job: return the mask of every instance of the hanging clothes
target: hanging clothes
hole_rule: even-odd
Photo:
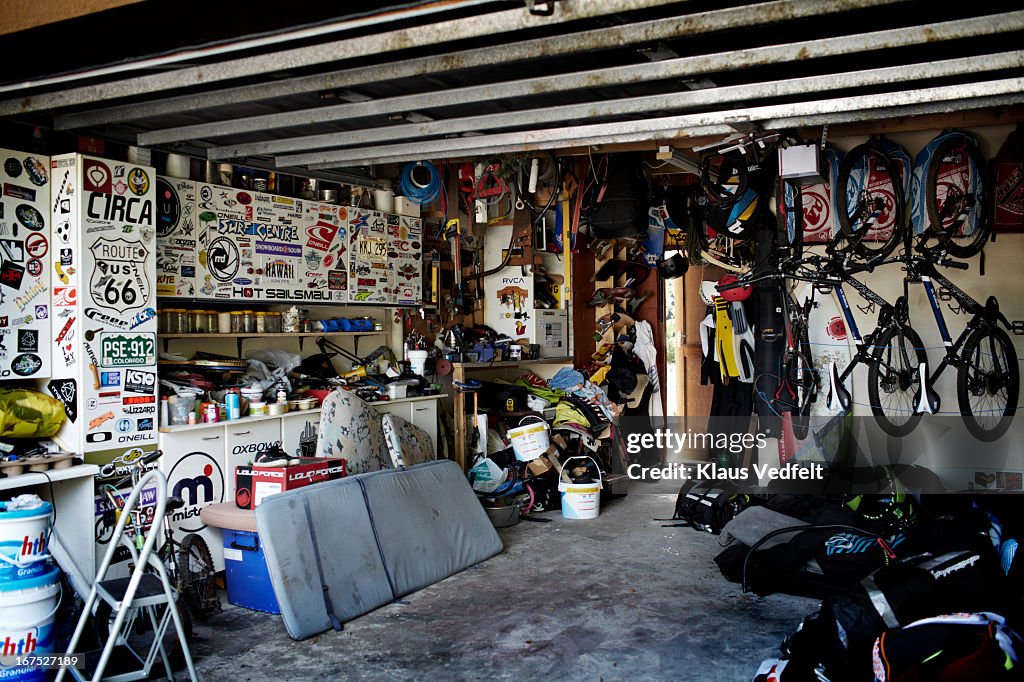
[[[664,412],[661,399],[660,382],[657,367],[657,353],[651,325],[647,321],[639,320],[635,324],[636,334],[636,342],[633,349],[634,354],[642,361],[649,379],[651,388],[651,399],[649,403],[650,408],[649,412],[651,416],[664,416]]]

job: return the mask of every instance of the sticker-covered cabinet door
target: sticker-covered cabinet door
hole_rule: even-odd
[[[47,388],[66,405],[70,422],[57,437],[65,447],[88,454],[117,447],[152,445],[156,440],[156,228],[155,175],[152,168],[78,155],[54,156],[53,169],[57,183],[53,200],[53,240],[64,275],[52,292],[54,347],[53,378]]]
[[[194,297],[196,293],[195,281],[196,273],[196,236],[195,232],[196,206],[196,183],[191,180],[159,176],[156,180],[156,275],[157,295],[163,297]]]
[[[50,171],[50,157],[0,149],[0,187],[2,191],[0,198],[0,379],[41,378],[50,376],[50,303],[49,299],[51,256],[49,227]]]
[[[395,299],[392,287],[391,270],[388,265],[389,241],[388,218],[398,218],[376,211],[352,207],[349,211],[349,301],[364,303],[393,303]]]
[[[348,207],[326,204],[315,204],[311,203],[307,206],[304,224],[303,249],[304,268],[303,283],[305,290],[310,292],[318,290],[325,293],[325,300],[340,302],[347,302],[348,275],[347,271],[348,255]]]
[[[395,300],[399,304],[419,304],[422,300],[422,260],[423,250],[422,219],[408,216],[388,216],[389,243],[389,265]]]

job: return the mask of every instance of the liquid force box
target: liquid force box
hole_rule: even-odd
[[[320,482],[346,477],[346,461],[340,458],[300,458],[300,464],[284,467],[267,467],[240,465],[236,467],[236,484],[235,499],[237,507],[245,509],[255,509],[266,497]]]

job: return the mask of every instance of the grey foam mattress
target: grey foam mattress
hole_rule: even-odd
[[[502,552],[503,545],[457,463],[443,459],[403,469],[379,471],[306,487],[267,498],[256,510],[256,522],[265,552],[271,579],[286,629],[293,639],[304,639],[332,628],[323,587],[337,620],[345,622]]]

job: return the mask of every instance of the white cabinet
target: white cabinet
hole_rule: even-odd
[[[281,444],[282,438],[281,419],[268,419],[270,420],[236,424],[228,421],[224,427],[226,432],[225,459],[226,498],[229,502],[234,499],[235,483],[235,470],[238,465],[250,464],[258,454],[276,445]]]
[[[179,534],[194,533],[201,535],[209,547],[217,570],[223,570],[222,538],[219,529],[207,527],[200,519],[200,510],[208,505],[232,499],[228,494],[228,477],[233,478],[233,473],[225,470],[226,430],[223,424],[175,433],[160,433],[160,446],[164,453],[159,465],[168,478],[168,488],[171,495],[181,497],[184,501],[184,506],[173,512],[168,518],[174,531]]]
[[[289,456],[302,457],[316,456],[316,445],[321,413],[319,409],[292,413],[281,418],[281,431],[282,447]]]
[[[380,413],[391,414],[400,417],[412,423],[427,432],[434,447],[435,457],[437,452],[437,428],[438,422],[437,409],[438,401],[441,396],[432,396],[423,398],[413,398],[402,400],[376,402],[372,404]]]

